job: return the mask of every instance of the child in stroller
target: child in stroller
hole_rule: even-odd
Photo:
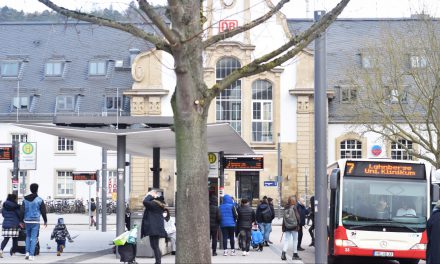
[[[263,236],[261,232],[256,224],[255,223],[252,227],[251,236],[251,246],[258,251],[263,251],[264,240]]]

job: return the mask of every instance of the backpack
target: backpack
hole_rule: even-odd
[[[261,214],[263,222],[267,222],[265,223],[271,222],[272,218],[272,212],[269,205],[261,212]]]
[[[285,209],[283,213],[283,217],[284,225],[287,230],[293,230],[297,228],[298,226],[298,222],[293,208],[291,206],[289,209]]]

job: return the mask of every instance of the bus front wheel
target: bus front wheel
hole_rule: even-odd
[[[399,262],[401,264],[418,264],[420,260],[418,259],[400,259]]]

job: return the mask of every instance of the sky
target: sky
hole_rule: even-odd
[[[403,17],[408,17],[412,14],[424,12],[436,17],[440,17],[440,1],[436,0],[351,0],[351,1],[340,16],[346,18],[354,18],[358,17],[367,18],[380,18]],[[283,7],[282,11],[289,18],[313,18],[313,10],[323,10],[330,11],[339,1],[337,0],[290,0],[290,2]],[[127,6],[132,0],[52,0],[57,4],[70,9],[92,10],[98,8],[108,7],[111,3],[114,9],[126,10]],[[0,0],[0,7],[6,6],[27,12],[42,11],[48,9],[36,0]],[[166,0],[150,0],[149,2],[153,4],[165,4]],[[251,0],[251,4],[259,4],[265,0]]]

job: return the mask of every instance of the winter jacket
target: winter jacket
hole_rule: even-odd
[[[215,196],[211,196],[210,199],[209,209],[210,217],[210,230],[217,230],[220,224],[220,213],[219,208],[217,203],[217,199]]]
[[[271,223],[274,217],[274,212],[272,208],[270,208],[269,204],[265,203],[262,203],[258,205],[256,211],[256,219],[258,223]],[[262,216],[262,212],[268,207],[271,209],[271,217],[269,221],[264,221]]]
[[[17,203],[13,201],[8,200],[3,203],[2,215],[3,217],[3,222],[2,227],[5,229],[14,228],[18,228],[20,221],[20,207]]]
[[[40,221],[40,216],[42,216],[44,221],[44,224],[47,224],[46,206],[45,205],[43,199],[36,194],[31,194],[26,196],[25,196],[21,209],[21,214],[23,217],[25,223],[39,223]]]
[[[304,226],[305,225],[305,221],[306,217],[308,211],[303,204],[301,204],[298,202],[296,206],[296,208],[298,212],[300,217],[300,221],[299,224],[300,226]]]
[[[248,205],[243,205],[238,209],[237,228],[238,226],[241,230],[242,228],[251,229],[252,227],[252,223],[255,222],[255,213],[253,209]]]
[[[291,231],[298,231],[299,229],[299,224],[296,228],[292,229],[287,229],[284,222],[284,218],[283,220],[282,225],[282,232]],[[293,208],[297,221],[298,225],[300,222],[300,216],[296,207],[297,206],[293,206]],[[284,210],[290,209],[291,205],[290,206],[289,204],[285,206]]]
[[[435,208],[432,214],[427,223],[427,231],[428,241],[426,253],[426,264],[438,264],[440,260],[440,210],[437,208]]]
[[[161,202],[155,199],[150,194],[144,198],[143,204],[145,208],[142,221],[141,232],[141,238],[147,236],[158,236],[162,238],[166,238],[167,234],[164,227],[164,220],[163,213],[165,205]]]
[[[171,234],[176,232],[176,227],[174,219],[170,217],[167,221],[167,219],[164,219],[164,227],[167,234]]]
[[[230,195],[225,195],[223,198],[223,204],[219,206],[221,220],[220,222],[220,226],[223,227],[235,227],[236,223],[235,222],[234,213],[236,209],[235,210],[234,204],[232,199]]]
[[[55,239],[57,241],[65,241],[67,237],[68,241],[72,240],[65,224],[57,224],[54,229],[51,235],[51,239]]]

